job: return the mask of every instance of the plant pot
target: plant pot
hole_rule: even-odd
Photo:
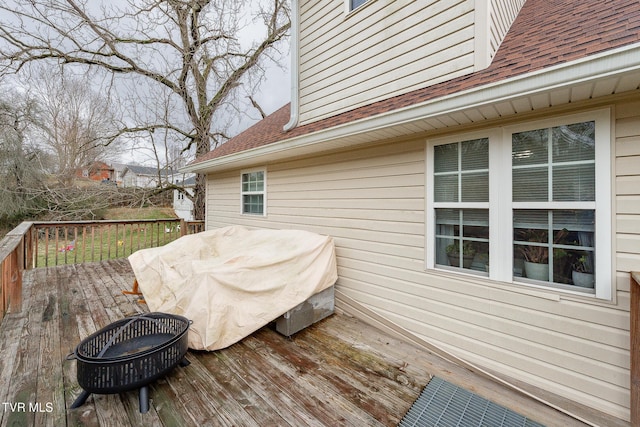
[[[450,254],[448,255],[449,263],[450,265],[456,267],[460,267],[459,262],[459,254]],[[474,255],[464,255],[463,258],[463,267],[466,268],[470,268],[472,263],[474,259]]]
[[[526,261],[524,263],[524,269],[526,277],[532,279],[536,280],[549,281],[549,264],[534,263]]]
[[[575,271],[572,271],[572,277],[573,285],[581,287],[590,288],[594,288],[594,275],[591,273],[587,273]]]

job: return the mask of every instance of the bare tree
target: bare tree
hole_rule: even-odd
[[[121,76],[134,76],[145,81],[135,80],[134,89],[142,87],[156,87],[177,110],[168,117],[164,114],[148,114],[145,120],[125,124],[117,134],[162,131],[170,133],[182,142],[183,151],[195,147],[195,156],[204,154],[224,139],[218,139],[216,121],[220,112],[242,87],[249,93],[260,79],[260,59],[274,53],[290,28],[289,10],[285,0],[242,1],[237,0],[122,0],[118,2],[70,0],[5,0],[0,9],[0,43],[0,72],[18,72],[27,64],[44,60],[53,61],[66,66],[70,64],[98,68],[113,74],[114,78]],[[263,25],[262,38],[250,45],[243,44],[239,37],[249,6],[256,11],[255,19],[260,19]],[[204,217],[204,176],[198,175],[194,199],[196,219]],[[145,103],[149,111],[153,110],[154,99]]]
[[[15,84],[0,85],[0,230],[12,227],[24,219],[75,220],[100,218],[107,208],[115,206],[127,206],[131,207],[165,202],[153,189],[124,189],[102,184],[76,186],[67,184],[55,178],[58,165],[56,154],[47,149],[47,144],[42,142],[43,130],[51,125],[47,106],[43,107],[42,95],[32,96],[35,92],[22,90],[23,88]]]
[[[30,211],[37,202],[31,195],[30,188],[41,188],[43,180],[42,170],[46,168],[44,162],[46,157],[31,140],[30,135],[38,120],[38,107],[36,101],[13,90],[3,88],[0,94],[0,145],[0,199],[0,223],[7,221],[20,220]]]
[[[109,145],[109,136],[118,130],[110,97],[97,92],[92,86],[88,75],[76,76],[72,74],[64,75],[55,68],[49,67],[39,67],[30,73],[27,88],[32,97],[38,101],[40,112],[39,142],[43,148],[52,154],[55,164],[54,174],[64,186],[70,185],[77,170],[98,160],[105,161],[115,149],[115,145]]]

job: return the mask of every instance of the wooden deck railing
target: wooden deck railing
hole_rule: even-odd
[[[0,242],[0,321],[8,311],[15,312],[20,311],[23,273],[25,269],[99,261],[116,258],[123,258],[140,249],[162,246],[184,235],[204,231],[204,221],[186,221],[178,219],[157,219],[152,220],[79,221],[75,222],[24,222],[6,235]]]
[[[32,256],[31,248],[32,223],[24,222],[8,233],[0,242],[0,321],[8,311],[20,311],[22,300],[22,275],[24,270],[28,264],[27,260]]]

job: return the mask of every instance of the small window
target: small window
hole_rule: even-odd
[[[350,2],[350,10],[354,10],[362,5],[368,1],[369,0],[349,0]]]
[[[258,171],[254,171],[242,173],[241,178],[241,209],[242,214],[263,215],[265,214],[265,170],[259,170]]]

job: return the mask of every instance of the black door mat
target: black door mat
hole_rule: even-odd
[[[506,408],[489,401],[475,394],[434,376],[423,390],[420,395],[400,422],[398,427],[478,427],[482,426],[491,427],[544,427],[543,425],[533,421]]]

